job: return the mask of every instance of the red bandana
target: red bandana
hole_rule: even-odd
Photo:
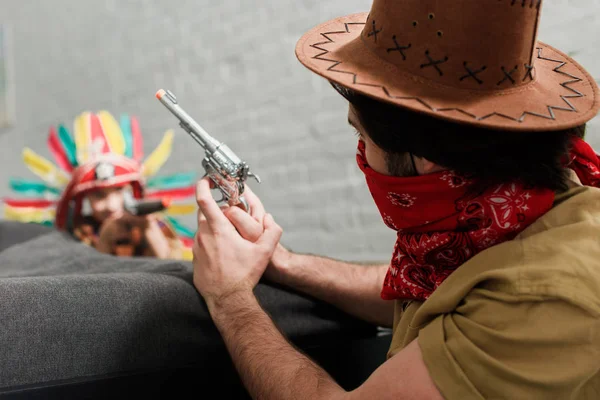
[[[364,143],[360,140],[356,158],[360,169],[364,172],[369,189],[386,225],[398,232],[390,267],[385,279],[381,296],[384,300],[403,299],[426,300],[454,270],[476,254],[492,246],[512,239],[551,208],[554,200],[554,191],[532,188],[516,182],[494,186],[483,192],[475,194],[466,194],[471,182],[451,171],[447,171],[412,177],[396,177],[379,174],[368,165],[364,152]],[[600,160],[589,145],[582,140],[575,138],[569,166],[576,172],[583,184],[593,186],[600,186]]]

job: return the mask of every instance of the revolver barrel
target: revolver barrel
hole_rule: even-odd
[[[209,134],[190,116],[180,107],[175,96],[171,92],[160,89],[156,94],[157,99],[175,115],[179,119],[181,127],[189,133],[203,148],[212,153],[219,147],[220,143]]]
[[[202,165],[206,172],[205,176],[209,177],[221,191],[224,199],[231,205],[236,205],[241,202],[247,210],[247,205],[242,195],[244,191],[244,183],[248,177],[254,177],[260,184],[260,178],[256,175],[250,172],[248,165],[243,161],[225,144],[218,141],[210,135],[191,117],[180,107],[175,96],[171,92],[161,89],[156,92],[157,99],[174,115],[179,119],[181,127],[190,134],[191,137],[203,147],[205,151],[205,155],[202,161]]]

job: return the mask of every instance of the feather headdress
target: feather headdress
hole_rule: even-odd
[[[184,226],[176,217],[196,212],[197,208],[194,202],[184,202],[194,197],[196,173],[180,173],[164,176],[156,175],[171,155],[174,132],[170,130],[165,133],[160,143],[148,157],[144,158],[142,133],[137,118],[124,114],[118,122],[107,110],[94,113],[85,111],[76,117],[73,124],[73,136],[64,125],[50,128],[47,138],[47,146],[54,159],[54,163],[28,148],[23,149],[23,161],[28,168],[41,179],[37,180],[10,178],[10,187],[19,198],[4,198],[4,218],[29,223],[38,223],[64,229],[81,213],[83,195],[94,188],[123,186],[128,183],[132,186],[135,198],[169,198],[174,201],[169,208],[163,212],[165,219],[186,247],[185,258],[191,259],[191,245],[194,231]]]

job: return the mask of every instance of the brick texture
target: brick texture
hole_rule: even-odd
[[[12,30],[17,125],[0,133],[0,196],[10,194],[7,188],[9,176],[33,177],[21,162],[20,151],[25,145],[49,157],[45,144],[48,126],[62,122],[70,124],[80,111],[106,109],[116,114],[127,111],[140,117],[147,155],[158,143],[165,130],[175,128],[176,134],[173,155],[161,172],[168,173],[185,170],[200,170],[201,149],[176,125],[174,118],[153,97],[158,88],[171,89],[178,97],[182,105],[204,128],[229,145],[263,178],[263,184],[252,186],[284,229],[283,242],[295,250],[354,260],[388,260],[394,238],[394,233],[384,226],[354,160],[356,141],[346,123],[346,104],[323,79],[316,77],[297,62],[294,52],[295,43],[302,33],[320,22],[339,15],[368,10],[371,2],[367,0],[308,0],[290,1],[126,0],[53,0],[0,0],[0,23],[7,23]],[[594,77],[600,77],[600,37],[599,32],[600,0],[547,0],[539,38],[568,52],[585,65]],[[600,150],[599,120],[594,120],[590,126],[589,140]]]

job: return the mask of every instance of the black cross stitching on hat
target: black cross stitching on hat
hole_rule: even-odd
[[[506,81],[509,80],[514,84],[516,83],[515,79],[511,76],[518,70],[518,66],[515,66],[510,72],[506,71],[505,67],[503,65],[501,68],[505,76],[504,77],[497,85],[500,85]]]
[[[376,27],[376,23],[374,19],[372,22],[372,31],[368,33],[368,37],[374,36],[374,40],[376,44],[377,42],[377,34],[381,32],[383,30],[381,29],[377,30]]]
[[[422,64],[420,67],[421,69],[432,66],[437,70],[441,77],[442,75],[443,77],[443,71],[437,66],[448,61],[449,59],[447,56],[443,59],[438,60],[434,60],[430,55],[430,53],[428,49],[425,53],[425,54],[429,60],[429,63],[425,64]]]
[[[480,85],[484,82],[476,75],[486,70],[488,66],[483,66],[478,70],[475,71],[468,67],[466,60],[463,64],[468,73],[460,78],[460,81],[463,81],[464,79],[471,78],[471,77],[476,80]]]
[[[532,65],[525,64],[526,72],[525,76],[524,76],[523,80],[524,82],[527,78],[528,77],[532,80],[534,80],[533,74],[534,68],[534,66]]]
[[[600,107],[600,94],[595,83],[577,62],[550,46],[536,41],[540,10],[535,9],[539,0],[518,0],[511,6],[512,0],[490,0],[485,7],[471,0],[454,0],[448,10],[460,17],[466,8],[472,7],[470,18],[481,23],[465,27],[460,18],[444,19],[444,33],[452,32],[454,44],[450,45],[439,40],[435,34],[438,30],[418,29],[405,33],[393,31],[392,27],[406,24],[433,11],[442,12],[437,0],[405,0],[398,2],[374,1],[369,19],[366,13],[359,13],[337,18],[322,24],[303,35],[296,45],[296,54],[299,60],[312,71],[332,81],[362,93],[402,107],[449,120],[497,129],[542,131],[568,128],[586,122]],[[480,43],[473,43],[473,39],[482,25],[499,29],[482,37]],[[413,15],[406,3],[414,2],[414,9],[421,14]],[[416,57],[416,63],[407,59]],[[504,45],[513,40],[513,45]]]
[[[398,51],[402,56],[404,61],[405,59],[406,61],[406,56],[404,52],[404,50],[411,48],[412,44],[410,43],[406,46],[402,46],[398,44],[396,37],[396,35],[393,35],[392,39],[393,39],[395,45],[396,46],[392,48],[388,48],[387,51],[389,53],[393,51]]]
[[[575,93],[570,95],[561,95],[560,98],[569,107],[551,106],[546,106],[548,115],[528,111],[524,111],[519,118],[515,118],[498,112],[494,112],[486,115],[480,116],[470,113],[458,107],[433,108],[427,101],[415,96],[398,96],[391,94],[389,90],[384,85],[368,84],[359,82],[357,73],[344,70],[334,69],[334,67],[341,65],[342,61],[332,59],[323,57],[331,52],[327,49],[320,46],[336,42],[328,35],[344,33],[350,33],[349,25],[365,25],[365,23],[357,22],[344,23],[345,30],[341,31],[334,31],[319,34],[328,41],[317,42],[309,46],[322,51],[311,58],[319,60],[334,63],[326,69],[331,71],[344,74],[348,74],[353,76],[352,83],[358,85],[380,87],[389,99],[413,100],[421,104],[428,109],[434,112],[446,113],[447,112],[458,112],[477,121],[483,121],[496,116],[504,119],[522,123],[528,115],[543,119],[556,120],[554,110],[576,112],[577,110],[568,99],[584,97],[584,94],[569,86],[574,83],[581,82],[582,79],[560,70],[569,62],[542,56],[543,48],[537,46],[537,58],[541,60],[558,63],[559,65],[554,68],[553,72],[565,75],[571,79],[559,84],[573,93]]]

